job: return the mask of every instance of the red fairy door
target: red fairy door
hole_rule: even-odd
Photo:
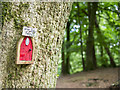
[[[25,37],[22,42],[20,46],[20,56],[19,60],[22,61],[32,61],[32,57],[33,49],[32,41],[30,37]]]

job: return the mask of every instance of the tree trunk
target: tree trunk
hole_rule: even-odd
[[[81,46],[81,53],[82,59],[83,71],[85,71],[85,63],[83,55],[83,47],[82,38],[82,34],[81,25],[80,28],[80,36],[81,42],[80,40]]]
[[[82,36],[82,32],[80,20],[80,13],[79,9],[80,11],[79,2],[77,2],[78,12],[78,22],[80,26],[79,30],[80,34],[80,38],[81,42],[80,40],[81,45],[80,46],[82,59],[83,71],[85,71],[85,63],[83,55],[83,49]]]
[[[116,67],[116,65],[113,58],[112,54],[109,49],[107,43],[105,41],[104,37],[101,32],[100,29],[99,24],[98,26],[97,18],[94,19],[96,19],[95,24],[95,25],[97,29],[96,28],[98,36],[100,39],[100,44],[103,45],[106,51],[106,52],[108,55],[110,59],[110,62],[111,66]]]
[[[120,2],[118,2],[118,12],[120,12]],[[120,20],[120,13],[118,13],[118,16]]]
[[[95,62],[96,57],[95,56],[94,41],[94,35],[93,37],[94,31],[95,19],[97,7],[97,3],[93,2],[95,3],[89,3],[88,1],[88,9],[89,23],[88,36],[87,41],[87,45],[86,43],[87,47],[86,50],[87,48],[86,53],[86,70],[88,70],[95,69],[96,65],[96,60]]]
[[[69,55],[70,57],[70,52],[67,50],[66,59],[66,68],[67,74],[70,74],[70,59]],[[70,22],[68,20],[67,25],[67,29],[66,27],[67,31],[67,43],[71,42],[70,41]],[[67,49],[71,46],[69,45],[67,45],[66,49]]]
[[[95,44],[93,44],[93,60],[94,68],[97,68],[97,64],[95,52]]]
[[[62,42],[62,38],[64,34],[65,27],[70,11],[71,3],[61,3],[53,2],[55,3],[45,2],[46,3],[40,2],[35,2],[37,1],[33,2],[29,2],[25,3],[21,2],[10,2],[12,3],[7,2],[3,3],[3,16],[4,14],[3,20],[3,24],[2,31],[0,35],[0,40],[1,44],[0,51],[2,51],[0,55],[0,83],[0,88],[55,88],[56,84],[57,76],[57,71],[58,61],[60,57],[61,51]],[[16,49],[17,43],[21,36],[23,26],[33,27],[37,28],[37,36],[34,38],[35,42],[35,53],[34,63],[30,65],[17,65],[15,64],[16,60]]]
[[[65,53],[64,49],[65,51],[64,41],[63,39],[62,48],[62,72],[60,72],[64,75],[67,74],[66,69],[65,58],[65,54],[64,51]]]
[[[100,49],[101,55],[100,55],[102,59],[103,57],[103,48],[104,47],[100,46]]]
[[[113,57],[108,47],[106,46],[105,45],[105,49],[110,59],[110,63],[112,67],[116,67],[116,65],[114,61]]]

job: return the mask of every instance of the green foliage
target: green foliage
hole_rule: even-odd
[[[79,72],[83,70],[82,65],[80,52],[73,52],[72,54],[71,52],[70,58],[71,72],[70,71],[71,75],[73,73]]]
[[[119,58],[120,52],[120,10],[118,10],[120,6],[118,6],[118,2],[111,2],[113,3],[107,2],[99,2],[98,5],[98,9],[96,12],[96,14],[97,18],[101,33],[97,33],[97,28],[94,29],[94,34],[95,48],[97,63],[98,67],[109,67],[110,65],[110,59],[107,53],[106,52],[105,48],[103,48],[103,54],[101,57],[101,51],[100,47],[103,46],[101,47],[105,46],[105,43],[103,42],[104,40],[107,44],[106,47],[108,47],[112,55],[117,66],[120,66],[120,56]],[[70,65],[71,67],[70,72],[71,74],[82,71],[83,70],[82,65],[81,51],[80,36],[80,27],[82,31],[82,36],[83,50],[83,54],[85,61],[86,59],[86,42],[88,34],[89,22],[88,11],[87,6],[87,2],[75,2],[74,4],[73,2],[72,9],[70,15],[69,21],[70,23],[70,42],[67,42],[67,38],[66,36],[67,32],[65,32],[65,46],[64,44],[65,50],[65,58],[68,51],[70,54]],[[79,10],[78,9],[77,4],[79,4]],[[69,45],[71,47],[67,48],[65,48]],[[78,10],[79,11],[79,15],[78,12]]]

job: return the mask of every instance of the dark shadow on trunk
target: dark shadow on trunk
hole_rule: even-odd
[[[67,74],[70,74],[70,58],[69,57],[70,53],[71,52],[67,51],[66,58],[66,68]],[[71,42],[70,41],[70,22],[68,20],[67,25],[67,43]],[[71,46],[69,45],[67,45],[66,48],[67,49]]]
[[[65,51],[64,41],[63,39],[62,48],[62,72],[60,72],[64,75],[68,74],[67,73],[66,70],[65,57],[65,53],[64,49]]]

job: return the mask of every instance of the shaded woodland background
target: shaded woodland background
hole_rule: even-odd
[[[64,34],[63,42],[62,47],[62,55],[60,61],[59,59],[58,72],[58,76],[59,78],[57,84],[57,88],[85,88],[89,87],[94,88],[107,88],[118,87],[120,83],[119,76],[118,77],[119,72],[118,72],[120,64],[120,13],[120,2],[74,2],[72,6],[72,9],[70,15],[69,20],[67,23],[66,30]]]
[[[116,67],[120,66],[120,56],[119,58],[120,52],[120,2],[75,2],[74,4],[73,2],[72,9],[70,15],[69,20],[67,23],[66,30],[64,34],[64,38],[62,46],[62,55],[60,60],[59,61],[58,72],[58,76],[61,74],[73,74],[78,72],[92,70],[96,69],[100,67]]]

